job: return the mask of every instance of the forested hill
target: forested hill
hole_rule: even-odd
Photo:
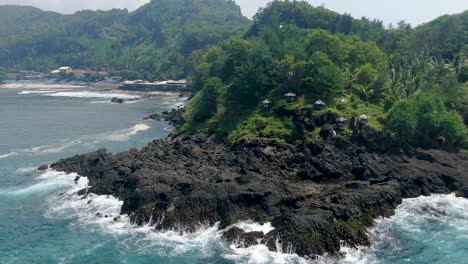
[[[243,31],[249,22],[241,13],[240,9],[232,0],[154,0],[131,13],[126,10],[115,9],[107,11],[80,11],[72,15],[64,15],[52,12],[45,12],[37,8],[16,6],[0,6],[0,66],[24,69],[47,70],[63,65],[70,65],[76,68],[97,68],[120,72],[124,77],[133,78],[160,79],[185,77],[185,69],[187,56],[194,50],[206,48]]]
[[[415,28],[403,22],[390,28],[384,28],[381,22],[357,19],[300,1],[274,1],[256,14],[252,25],[243,38],[233,38],[194,56],[191,78],[199,91],[186,108],[185,123],[180,132],[206,132],[232,143],[256,138],[298,144],[322,140],[337,131],[339,136],[347,137],[355,135],[357,121],[361,120],[371,128],[381,132],[389,131],[396,132],[410,144],[424,147],[445,146],[468,146],[466,125],[468,121],[468,35],[468,12],[456,15],[445,16]],[[291,92],[297,95],[293,104],[283,95]],[[322,100],[326,105],[314,105]]]

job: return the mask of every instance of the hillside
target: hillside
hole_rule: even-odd
[[[185,114],[186,122],[180,132],[204,132],[234,144],[242,140],[257,138],[297,144],[321,140],[337,132],[339,136],[350,137],[361,116],[368,116],[363,122],[377,131],[396,131],[411,144],[426,147],[438,145],[436,137],[445,142],[443,147],[466,146],[466,123],[468,119],[467,48],[467,13],[442,17],[414,29],[409,25],[401,22],[397,28],[385,29],[379,21],[358,20],[318,7],[314,7],[304,2],[276,1],[258,12],[249,33],[242,38],[233,38],[205,51],[194,64],[191,76],[194,84],[200,91],[190,103]],[[297,95],[293,103],[288,102],[284,95],[291,92]],[[314,104],[319,100],[323,101],[326,105],[317,110]],[[265,100],[273,102],[266,111],[261,103]],[[337,124],[339,118],[346,118],[345,125]]]
[[[0,66],[24,69],[47,70],[62,65],[71,65],[76,68],[99,68],[119,72],[124,76],[131,78],[157,79],[186,77],[185,64],[188,55],[194,50],[206,48],[239,32],[248,24],[248,20],[241,15],[240,9],[233,1],[217,0],[204,1],[190,0],[154,0],[131,13],[126,10],[92,11],[80,11],[72,15],[63,15],[51,12],[45,12],[35,8],[14,6],[0,6]]]

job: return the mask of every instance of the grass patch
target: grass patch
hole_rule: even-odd
[[[239,125],[228,137],[228,141],[232,144],[242,139],[246,139],[261,138],[283,143],[286,142],[291,143],[295,142],[298,137],[298,132],[293,121],[292,117],[287,117],[277,116],[270,111],[267,113],[256,112]]]

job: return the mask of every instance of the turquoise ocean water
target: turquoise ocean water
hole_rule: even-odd
[[[40,165],[51,163],[59,159],[105,147],[113,152],[142,147],[151,140],[166,136],[172,128],[165,123],[142,120],[145,116],[174,108],[183,103],[185,99],[176,97],[157,97],[124,104],[113,104],[108,101],[116,94],[108,91],[34,89],[0,89],[0,263],[130,263],[307,263],[307,261],[285,252],[269,252],[262,244],[245,250],[231,245],[221,245],[216,227],[207,227],[194,234],[162,233],[154,232],[150,226],[138,227],[131,224],[124,215],[118,219],[121,202],[110,196],[91,196],[84,199],[76,195],[76,191],[87,186],[87,178],[81,178],[77,185],[73,181],[75,176],[53,171],[39,172],[34,169]],[[344,248],[345,259],[320,258],[311,263],[468,263],[468,201],[451,195],[437,195],[429,197],[406,200],[393,218],[378,220],[377,225],[368,231],[375,245],[371,248],[354,249]],[[262,227],[251,223],[243,223],[252,228]],[[121,93],[120,97],[135,97]]]

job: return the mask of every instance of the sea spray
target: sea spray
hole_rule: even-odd
[[[317,263],[321,264],[336,263],[346,264],[363,263],[403,263],[410,258],[399,258],[406,255],[401,250],[410,250],[400,236],[402,232],[409,235],[422,234],[427,237],[425,229],[430,225],[443,225],[459,232],[449,239],[460,241],[467,238],[468,214],[468,201],[462,198],[458,198],[453,195],[436,195],[405,200],[397,210],[394,217],[376,220],[376,225],[368,230],[373,245],[369,248],[360,248],[356,249],[343,246],[341,251],[343,258],[339,259],[332,257],[319,257],[312,259],[305,259],[298,256],[291,251],[286,252],[276,251],[270,251],[266,245],[260,244],[245,248],[235,244],[224,245],[221,239],[222,230],[218,230],[218,226],[200,228],[196,233],[182,233],[178,231],[171,231],[159,232],[152,226],[138,226],[131,223],[128,216],[119,214],[123,203],[114,197],[91,194],[84,196],[78,196],[78,191],[89,187],[89,181],[83,176],[75,183],[76,174],[67,174],[53,171],[49,171],[41,175],[38,179],[42,181],[51,181],[63,186],[67,185],[67,191],[50,196],[48,200],[48,209],[45,215],[50,218],[69,219],[71,228],[106,233],[115,237],[123,249],[134,251],[140,254],[157,254],[161,256],[173,257],[197,253],[204,257],[212,257],[221,256],[236,263],[250,263],[254,264],[267,263]],[[249,221],[233,224],[247,232],[252,231],[270,232],[273,228],[270,223],[260,224]],[[441,239],[436,236],[432,238],[420,238],[423,243],[430,242],[433,238]]]
[[[0,154],[0,159],[5,159],[16,155],[19,154],[15,152],[11,152],[11,153],[4,154]]]
[[[389,218],[376,219],[376,224],[367,231],[373,246],[367,248],[363,247],[356,249],[342,247],[342,252],[346,257],[340,262],[348,264],[355,263],[373,264],[382,263],[410,263],[419,262],[423,260],[429,263],[464,263],[466,250],[465,246],[468,242],[468,199],[457,197],[453,194],[445,195],[438,194],[425,197],[406,199],[396,210],[395,215]]]
[[[170,256],[178,256],[192,252],[201,252],[203,256],[216,256],[213,254],[221,254],[227,259],[240,263],[264,264],[271,263],[309,263],[295,254],[269,251],[267,247],[261,244],[247,248],[241,248],[233,244],[226,249],[221,241],[222,230],[218,230],[218,224],[211,227],[203,227],[192,233],[185,233],[175,230],[163,231],[156,231],[154,227],[148,225],[138,226],[130,222],[130,218],[126,215],[120,215],[123,202],[112,196],[91,194],[79,196],[78,191],[89,188],[89,182],[86,177],[82,177],[75,183],[76,174],[68,174],[60,172],[49,171],[38,177],[41,179],[68,184],[68,190],[64,193],[53,195],[48,200],[48,209],[45,217],[72,220],[71,227],[99,232],[104,232],[114,236],[121,242],[124,248],[131,248],[142,254],[146,254],[150,252]],[[260,231],[267,233],[274,229],[270,223],[260,224],[249,221],[238,223],[232,226],[238,226],[248,231]]]

